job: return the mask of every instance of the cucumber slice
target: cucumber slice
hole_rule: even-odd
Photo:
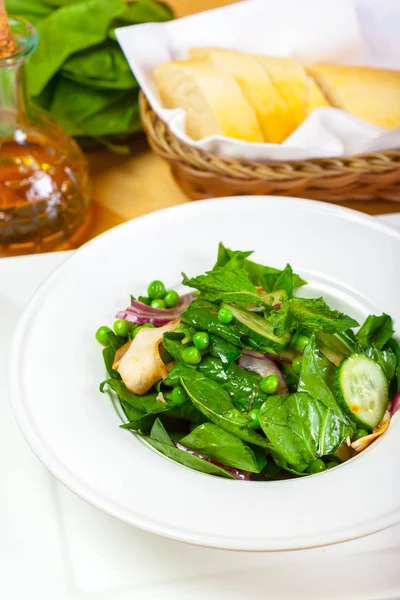
[[[365,428],[372,429],[376,427],[382,419],[388,403],[388,387],[387,380],[380,366],[365,355],[354,354],[342,362],[336,373],[335,388],[338,399],[342,407],[356,423]]]
[[[234,317],[236,325],[242,336],[245,336],[257,343],[258,347],[262,348],[263,346],[267,349],[278,351],[282,349],[287,345],[291,337],[289,333],[283,336],[276,336],[273,332],[273,326],[263,318],[255,313],[230,305],[222,305],[226,308],[230,309]]]

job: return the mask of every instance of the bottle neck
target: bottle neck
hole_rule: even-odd
[[[19,123],[22,124],[26,116],[26,108],[22,67],[23,61],[19,61],[15,63],[16,64],[0,66],[0,136],[5,137],[12,135]]]

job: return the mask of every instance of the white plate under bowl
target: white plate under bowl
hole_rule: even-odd
[[[387,433],[364,453],[334,470],[302,479],[273,482],[242,482],[226,480],[192,471],[163,457],[129,432],[119,429],[120,420],[107,395],[99,394],[98,385],[105,375],[99,346],[93,336],[99,324],[111,323],[117,310],[129,304],[129,295],[143,293],[149,281],[160,278],[170,287],[179,284],[181,270],[192,276],[213,266],[219,240],[234,249],[255,249],[255,260],[282,268],[288,262],[309,281],[307,295],[322,295],[360,320],[370,311],[387,312],[400,324],[400,282],[399,277],[400,233],[370,217],[339,207],[300,199],[265,197],[240,197],[191,203],[150,214],[111,230],[82,247],[44,282],[28,305],[17,328],[10,361],[11,398],[15,415],[22,431],[32,449],[53,474],[78,495],[111,515],[157,534],[201,545],[238,550],[270,550],[297,549],[340,542],[374,532],[400,522],[400,419],[395,416]]]

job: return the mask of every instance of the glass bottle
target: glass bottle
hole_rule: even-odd
[[[62,248],[67,239],[72,246],[77,244],[84,234],[88,223],[88,210],[90,195],[87,163],[79,147],[64,131],[59,124],[30,106],[26,100],[22,70],[23,63],[36,50],[38,39],[36,29],[22,18],[9,17],[16,48],[13,55],[0,61],[0,256],[49,251]]]

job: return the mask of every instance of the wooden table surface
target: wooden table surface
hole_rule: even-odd
[[[132,142],[132,153],[128,156],[116,156],[105,150],[89,153],[87,157],[89,162],[93,189],[92,221],[86,233],[85,241],[112,227],[132,218],[160,209],[189,201],[172,178],[167,165],[150,151],[143,136],[139,136]],[[232,0],[169,0],[177,15],[180,16],[232,3]],[[393,212],[400,212],[400,204],[383,201],[358,202],[348,201],[342,205],[371,214],[377,214]]]

